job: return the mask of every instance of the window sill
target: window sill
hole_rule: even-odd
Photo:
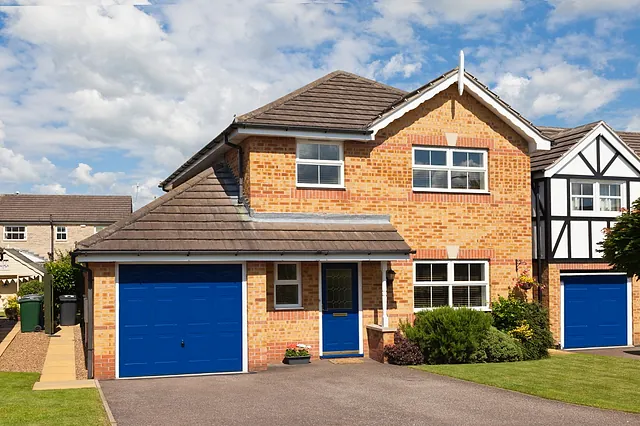
[[[329,190],[342,191],[346,191],[346,187],[344,186],[325,186],[307,185],[303,185],[297,184],[295,189],[302,190]]]
[[[491,308],[489,307],[451,307],[454,309],[461,309],[459,308],[469,309],[486,312],[491,312]],[[422,311],[430,311],[438,308],[414,308],[414,313],[416,313]]]
[[[299,311],[304,310],[304,306],[282,307],[276,306],[275,305],[274,310],[279,311]]]
[[[459,189],[461,190],[447,189],[430,189],[416,188],[412,188],[413,192],[422,193],[434,193],[455,194],[459,194],[482,195],[491,195],[490,191],[474,190],[465,190]]]

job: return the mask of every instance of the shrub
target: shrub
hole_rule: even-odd
[[[481,344],[485,340],[491,324],[491,317],[484,312],[468,309],[454,309],[446,306],[429,311],[416,312],[414,325],[404,324],[403,329],[405,336],[411,341],[417,344],[422,352],[426,362],[430,364],[453,364],[475,362],[479,362],[476,356]]]
[[[387,358],[390,364],[401,365],[418,365],[424,363],[424,357],[418,345],[412,342],[401,334],[399,331],[396,331],[394,338],[394,345],[387,345],[384,349],[384,354]]]
[[[552,347],[554,343],[553,337],[549,329],[548,312],[537,302],[529,303],[511,295],[506,299],[502,297],[492,304],[492,312],[495,326],[500,330],[507,333],[516,339],[522,348],[523,355],[523,359],[528,360],[533,360],[543,358],[548,356],[548,348]]]
[[[14,320],[18,320],[19,315],[20,313],[20,309],[19,304],[16,297],[8,297],[7,302],[5,310],[5,316],[9,319]]]
[[[57,300],[59,295],[70,294],[75,294],[76,282],[76,278],[78,274],[78,269],[73,267],[71,261],[71,257],[69,253],[58,252],[56,260],[45,263],[45,267],[48,273],[52,275],[54,294],[54,300]]]
[[[494,327],[491,327],[487,335],[486,339],[482,342],[478,357],[479,358],[484,357],[483,361],[491,363],[498,362],[513,362],[523,360],[523,352],[521,347],[517,340],[512,337],[508,334],[501,331]]]
[[[16,294],[20,297],[31,294],[35,294],[44,295],[44,286],[43,282],[36,280],[32,280],[20,285],[19,291]]]

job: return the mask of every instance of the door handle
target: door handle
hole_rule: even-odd
[[[184,348],[185,346],[184,340],[182,340],[181,343],[181,347]]]

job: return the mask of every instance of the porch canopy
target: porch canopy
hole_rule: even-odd
[[[16,249],[0,248],[0,296],[4,295],[8,296],[16,294],[19,289],[19,284],[32,280],[41,280],[45,273],[44,260],[30,253],[21,251]]]
[[[75,253],[79,261],[119,261],[129,256],[161,255],[165,256],[186,255],[196,258],[200,256],[217,257],[222,261],[261,260],[377,260],[382,261],[408,259],[411,249],[391,224],[388,216],[296,214],[255,214],[238,200],[238,187],[234,177],[227,168],[216,169],[208,169],[133,214],[77,244]]]

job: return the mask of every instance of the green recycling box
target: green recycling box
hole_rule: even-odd
[[[20,305],[21,332],[37,332],[42,330],[42,321],[43,317],[42,310],[42,306],[44,297],[40,295],[31,294],[33,295],[26,295],[17,300]]]

